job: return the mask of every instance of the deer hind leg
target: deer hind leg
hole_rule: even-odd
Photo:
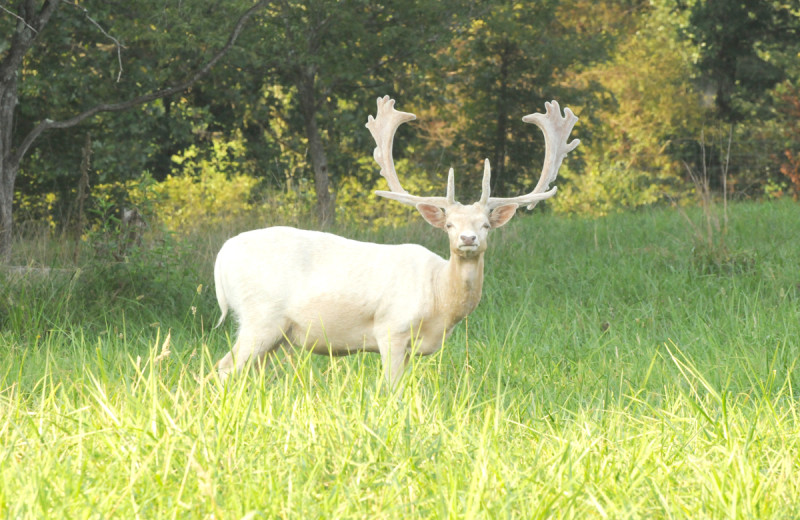
[[[263,367],[266,362],[266,358],[280,345],[284,338],[281,328],[274,326],[262,326],[243,323],[233,347],[217,364],[217,368],[220,378],[224,382],[232,372],[241,372],[244,366],[251,360],[259,367]]]

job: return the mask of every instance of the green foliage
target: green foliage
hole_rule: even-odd
[[[532,178],[543,158],[540,133],[521,122],[521,117],[533,111],[541,111],[546,101],[559,98],[572,106],[576,92],[563,78],[564,72],[601,58],[610,43],[601,27],[570,17],[571,8],[594,10],[591,3],[575,1],[493,2],[478,11],[473,19],[469,20],[454,42],[453,49],[443,53],[442,61],[453,69],[445,88],[446,101],[441,105],[441,118],[456,129],[450,139],[448,157],[459,172],[458,184],[479,185],[481,168],[468,167],[489,157],[492,167],[492,192],[502,197],[533,186],[538,179]]]
[[[781,98],[787,86],[796,83],[800,77],[797,58],[800,48],[800,10],[791,3],[772,1],[743,1],[739,2],[688,2],[686,12],[690,16],[682,32],[695,44],[694,75],[695,89],[702,93],[710,108],[705,126],[708,134],[733,135],[729,187],[742,196],[761,196],[768,189],[773,196],[781,193],[780,184],[785,182],[780,173],[788,143],[791,150],[796,144],[796,133],[791,130],[791,118],[783,114],[788,101]],[[694,168],[701,168],[701,158],[683,158]]]
[[[37,221],[55,232],[66,230],[74,215],[83,144],[91,136],[90,184],[95,202],[109,195],[117,205],[103,210],[118,215],[126,205],[139,206],[173,230],[243,221],[252,208],[260,208],[259,224],[310,222],[318,192],[309,130],[314,121],[325,158],[337,216],[348,224],[391,225],[408,217],[408,210],[377,202],[371,192],[383,184],[370,157],[373,144],[363,125],[377,95],[392,93],[404,109],[417,113],[420,121],[399,130],[395,153],[409,185],[429,193],[441,193],[447,167],[455,167],[458,197],[467,200],[477,193],[483,158],[492,160],[495,194],[506,195],[530,189],[536,179],[543,149],[539,132],[519,119],[525,113],[541,110],[545,100],[557,99],[581,116],[574,133],[583,143],[566,161],[552,207],[561,212],[600,215],[686,196],[692,192],[684,167],[699,168],[698,137],[704,132],[717,144],[734,135],[728,189],[741,197],[792,194],[798,151],[792,100],[797,97],[797,9],[783,2],[727,3],[652,1],[549,0],[545,2],[391,2],[296,0],[272,4],[248,25],[239,44],[206,79],[186,92],[124,113],[99,116],[71,131],[45,132],[25,159],[15,188],[17,222]],[[93,1],[63,4],[26,58],[19,89],[18,123],[13,132],[14,145],[39,119],[63,119],[100,101],[120,101],[183,79],[226,40],[233,14],[253,4],[249,1],[169,3],[138,0],[119,5]],[[748,125],[721,125],[716,83]],[[10,35],[16,21],[14,8],[0,12],[0,21]],[[145,194],[136,187],[154,181]],[[0,54],[10,45],[0,39]]]
[[[753,107],[761,105],[761,97],[789,74],[798,74],[797,66],[789,64],[796,59],[800,46],[800,10],[782,1],[768,0],[743,0],[735,2],[692,2],[687,32],[698,46],[698,69],[701,76],[707,83],[719,115],[726,122],[742,121],[747,118]]]
[[[678,38],[679,30],[686,21],[675,16],[665,2],[657,2],[650,6],[639,9],[629,22],[630,26],[612,58],[578,74],[575,82],[600,85],[602,89],[597,96],[589,98],[586,106],[576,108],[581,120],[574,131],[583,141],[578,150],[587,166],[584,171],[574,169],[572,156],[567,161],[568,169],[561,174],[569,183],[552,203],[559,211],[603,215],[611,211],[641,207],[669,198],[677,197],[682,191],[681,180],[684,170],[680,155],[684,140],[700,134],[705,115],[700,98],[690,84],[692,48]],[[583,139],[588,125],[588,139]]]
[[[154,211],[159,221],[172,231],[190,232],[201,229],[209,225],[216,225],[225,220],[236,219],[250,212],[252,208],[252,191],[258,181],[251,175],[247,175],[248,165],[244,160],[245,150],[242,140],[223,140],[214,138],[207,157],[201,157],[195,145],[172,157],[176,166],[172,175],[153,187],[152,193],[155,197]]]
[[[98,103],[123,101],[183,79],[208,57],[208,50],[222,46],[232,22],[230,13],[236,13],[252,2],[238,0],[226,2],[224,7],[217,2],[202,1],[166,4],[151,0],[139,0],[118,5],[90,0],[79,4],[63,3],[38,39],[38,43],[26,57],[19,90],[19,127],[14,129],[14,138],[19,141],[38,121],[45,119],[64,120]],[[181,99],[169,99],[124,113],[103,115],[83,124],[79,132],[59,131],[45,133],[31,151],[30,159],[22,167],[20,189],[33,190],[35,183],[45,181],[47,190],[64,192],[72,187],[78,164],[83,137],[87,131],[94,137],[94,166],[105,182],[135,178],[147,170],[161,180],[169,170],[169,155],[193,140],[191,130],[202,118],[209,119],[208,101],[203,99],[203,90],[199,87]],[[217,108],[212,117],[221,124],[223,112]],[[119,50],[114,40],[124,45]],[[186,109],[187,101],[194,109]]]
[[[259,63],[265,63],[272,77],[267,78],[263,88],[273,94],[275,90],[266,88],[270,83],[279,82],[291,99],[273,104],[273,113],[302,138],[300,145],[311,169],[304,177],[312,180],[317,197],[316,211],[321,223],[328,223],[336,213],[331,194],[337,182],[350,176],[356,170],[369,136],[362,128],[365,120],[363,107],[373,104],[375,85],[384,85],[384,89],[413,74],[432,52],[448,38],[448,15],[451,2],[395,1],[376,3],[363,0],[334,1],[330,0],[298,0],[270,5],[257,34],[253,51]]]
[[[144,223],[140,218],[138,210],[134,210],[137,218],[134,222],[124,222],[117,210],[118,205],[108,193],[106,196],[94,197],[94,206],[90,211],[95,217],[89,229],[81,236],[81,240],[91,245],[101,262],[106,262],[110,260],[125,261],[132,249],[136,248],[140,245],[142,233],[144,229]]]
[[[652,204],[662,199],[665,194],[664,185],[653,181],[651,173],[631,168],[627,162],[601,162],[579,174],[573,173],[573,169],[562,166],[559,176],[564,183],[557,196],[547,202],[557,213],[603,216],[613,212],[634,209]]]
[[[355,228],[366,226],[376,231],[388,227],[403,227],[407,225],[410,219],[417,218],[416,210],[404,205],[394,203],[375,195],[374,190],[386,188],[382,186],[364,185],[355,177],[350,177],[339,184],[336,198],[339,215],[337,221]],[[443,190],[441,182],[432,182],[424,172],[414,169],[412,164],[405,160],[396,161],[396,168],[402,172],[404,188],[411,193],[428,194],[440,194]],[[380,183],[386,183],[381,177]]]

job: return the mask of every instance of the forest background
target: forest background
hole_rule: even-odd
[[[543,153],[540,133],[520,120],[554,98],[581,117],[573,135],[583,142],[560,172],[559,195],[546,205],[555,212],[600,215],[622,209],[688,200],[704,186],[730,198],[799,197],[800,177],[800,3],[777,0],[712,1],[642,0],[441,1],[289,0],[259,3],[228,53],[200,80],[189,88],[121,111],[101,112],[76,124],[35,133],[42,122],[67,121],[100,105],[120,103],[182,83],[223,48],[241,14],[256,5],[253,1],[21,1],[3,2],[0,17],[2,195],[5,230],[11,230],[11,196],[15,237],[43,231],[86,239],[122,217],[122,208],[135,208],[149,227],[157,222],[174,232],[190,232],[254,212],[263,223],[287,222],[326,227],[336,222],[376,228],[407,221],[408,210],[376,199],[373,192],[384,187],[371,156],[373,145],[364,124],[379,95],[392,94],[400,109],[418,114],[418,121],[399,130],[396,160],[407,190],[424,194],[442,193],[446,169],[455,167],[458,196],[467,200],[478,188],[482,159],[489,157],[493,168],[493,193],[502,196],[528,191],[536,181]],[[0,250],[10,255],[12,241],[8,232]],[[31,41],[20,57],[18,43],[23,34]]]

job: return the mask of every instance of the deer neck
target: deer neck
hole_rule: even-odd
[[[481,298],[484,273],[484,262],[483,253],[474,256],[466,257],[452,252],[450,259],[442,268],[437,279],[437,305],[445,318],[448,330],[474,310],[477,306]]]

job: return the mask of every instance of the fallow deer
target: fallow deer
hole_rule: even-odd
[[[525,116],[523,121],[537,125],[544,133],[546,148],[542,175],[532,192],[514,198],[490,197],[490,165],[485,160],[481,200],[465,206],[455,200],[453,169],[449,171],[446,197],[422,197],[409,194],[401,185],[394,167],[391,147],[398,126],[417,117],[394,109],[394,101],[387,96],[378,99],[377,117],[370,116],[366,125],[376,142],[374,157],[391,191],[376,191],[378,195],[416,207],[427,222],[448,232],[451,254],[448,261],[417,244],[387,245],[355,241],[327,233],[284,227],[275,227],[245,232],[225,242],[215,263],[215,284],[222,322],[230,308],[239,321],[238,335],[232,350],[217,363],[221,379],[243,367],[249,359],[260,361],[281,345],[301,346],[318,354],[345,355],[363,351],[380,353],[387,379],[395,388],[412,354],[428,355],[438,351],[455,326],[475,309],[481,298],[484,275],[484,255],[490,230],[506,224],[521,204],[531,210],[538,202],[553,196],[557,188],[550,188],[565,156],[579,144],[579,140],[566,141],[578,118],[567,108],[562,118],[558,102],[545,103],[546,111]]]

